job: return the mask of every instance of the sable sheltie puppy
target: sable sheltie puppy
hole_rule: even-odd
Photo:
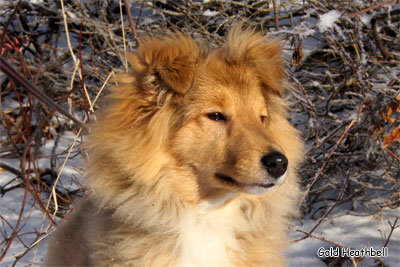
[[[280,43],[269,39],[255,31],[236,26],[228,33],[225,44],[216,48],[209,48],[185,34],[171,33],[159,38],[148,37],[140,39],[138,51],[129,56],[131,69],[129,73],[119,75],[108,97],[109,103],[92,127],[88,147],[90,161],[87,176],[89,195],[56,231],[49,244],[48,265],[89,266],[181,267],[274,266],[286,265],[284,250],[289,244],[284,232],[288,228],[289,217],[296,213],[296,203],[300,194],[296,171],[303,157],[303,144],[296,129],[290,125],[284,95],[286,84]]]

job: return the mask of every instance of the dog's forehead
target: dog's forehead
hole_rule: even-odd
[[[236,102],[236,103],[241,102],[247,104],[264,104],[265,100],[263,96],[260,83],[257,76],[249,67],[237,65],[231,65],[218,62],[211,62],[204,66],[198,74],[195,85],[198,94],[205,94],[212,98],[221,98]]]
[[[206,108],[216,108],[229,109],[233,108],[238,111],[240,110],[244,111],[247,110],[253,112],[256,110],[263,110],[266,106],[266,100],[262,92],[261,87],[255,78],[249,73],[238,71],[230,71],[227,76],[225,73],[205,71],[198,75],[193,87],[189,94],[190,101],[193,104],[201,106],[201,109]]]

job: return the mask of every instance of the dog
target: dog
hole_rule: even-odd
[[[92,126],[87,148],[90,160],[87,173],[88,196],[57,230],[49,244],[47,264],[51,266],[171,266],[175,267],[282,266],[287,265],[284,252],[289,243],[285,233],[291,218],[296,215],[301,192],[296,173],[304,156],[301,135],[289,122],[285,91],[288,87],[286,80],[280,42],[251,29],[236,25],[228,32],[225,44],[212,48],[182,33],[176,32],[160,37],[147,37],[140,39],[138,51],[129,55],[131,70],[115,78],[117,85],[110,89],[107,105]]]

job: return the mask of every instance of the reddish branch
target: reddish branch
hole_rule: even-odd
[[[390,150],[387,148],[384,149],[384,150],[397,160],[400,161],[400,158]]]
[[[15,238],[18,234],[19,229],[21,222],[27,199],[27,197],[29,189],[29,171],[27,176],[26,174],[25,176],[25,161],[27,154],[28,150],[30,150],[30,144],[27,144],[24,150],[23,156],[21,159],[21,167],[23,178],[25,181],[25,190],[24,195],[19,214],[16,225],[11,236],[8,240],[7,244],[0,257],[0,263],[3,260]]]
[[[278,9],[276,1],[277,0],[273,0],[273,4],[274,16],[275,21],[276,31],[279,31],[279,18]]]
[[[400,227],[397,223],[399,218],[397,216],[393,224],[389,221],[388,222],[390,226],[390,228],[391,228],[388,236],[386,241],[384,245],[384,247],[387,247],[388,244],[395,229]]]
[[[9,65],[7,61],[0,56],[0,66],[1,70],[5,73],[14,81],[21,85],[23,89],[24,89],[30,93],[34,96],[39,100],[48,106],[56,110],[62,114],[75,122],[78,126],[87,130],[87,126],[78,119],[53,102],[51,98],[44,94],[40,91],[26,79],[17,71]]]
[[[341,201],[343,197],[345,191],[348,186],[350,175],[347,175],[346,179],[338,196],[335,202],[330,208],[320,219],[316,225],[302,238],[296,240],[293,242],[297,242],[305,239],[309,237],[328,216],[333,210]]]
[[[316,115],[313,109],[312,104],[308,96],[307,92],[301,83],[292,75],[291,76],[292,80],[296,83],[297,86],[301,89],[304,96],[307,102],[310,112],[312,119],[313,127],[314,127],[316,143],[319,144],[319,137],[318,130],[317,126]]]
[[[305,193],[305,197],[303,200],[303,204],[305,200],[305,199],[313,186],[314,186],[329,160],[340,144],[351,128],[354,124],[355,122],[354,118],[349,124],[342,135],[338,140],[334,146],[331,150],[324,162],[320,168],[315,175],[313,180],[309,186],[308,187]]]
[[[3,29],[3,32],[1,38],[1,45],[3,44],[4,40],[9,24],[14,20],[15,16],[21,5],[22,1],[23,0],[19,0],[12,14],[7,21]]]
[[[136,38],[138,37],[137,30],[136,32],[136,27],[133,20],[130,8],[129,1],[130,0],[125,0],[125,7],[128,17],[129,25],[131,30],[135,37]],[[142,4],[143,6],[143,3]]]

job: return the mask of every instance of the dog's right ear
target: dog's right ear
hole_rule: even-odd
[[[181,33],[174,33],[161,39],[149,37],[139,40],[139,50],[135,53],[128,56],[129,61],[134,70],[137,81],[141,84],[144,89],[149,89],[160,86],[161,88],[183,94],[189,90],[193,82],[196,66],[200,56],[200,49],[194,40],[187,36]]]
[[[282,57],[282,50],[280,42],[277,40],[271,40],[260,32],[255,31],[251,29],[243,29],[243,24],[238,24],[229,31],[227,38],[227,42],[224,48],[226,61],[227,60],[236,64],[244,64],[253,68],[263,88],[268,90],[279,96],[282,96],[284,91],[284,81],[285,77],[284,64]]]

